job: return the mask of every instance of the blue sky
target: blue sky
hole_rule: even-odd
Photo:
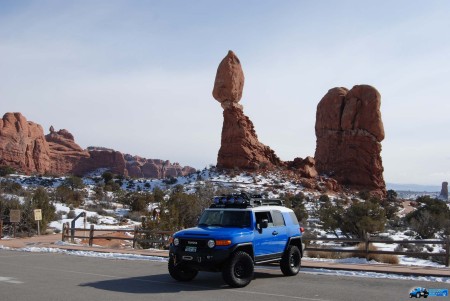
[[[260,141],[269,146],[284,160],[315,155],[314,124],[317,104],[330,88],[341,86],[350,88],[357,84],[368,84],[377,88],[382,96],[381,110],[386,133],[382,154],[385,181],[394,183],[439,184],[450,179],[450,142],[448,135],[450,126],[448,92],[450,81],[450,1],[142,1],[4,1],[0,3],[0,113],[21,112],[30,120],[42,125],[46,133],[51,124],[57,129],[65,128],[74,134],[77,143],[83,147],[102,146],[145,157],[167,159],[200,168],[216,163],[223,119],[221,106],[211,95],[217,66],[230,48],[240,57],[246,79],[242,101],[245,113],[253,122]]]

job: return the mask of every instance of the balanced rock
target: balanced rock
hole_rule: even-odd
[[[342,88],[333,88],[322,98],[317,107],[315,130],[317,139],[315,158],[317,171],[322,174],[326,174],[336,179],[339,183],[352,188],[368,190],[379,195],[385,195],[386,189],[383,177],[383,169],[381,155],[381,142],[384,138],[384,129],[380,113],[381,96],[375,88],[367,85],[358,85],[349,90]]]
[[[222,61],[219,66],[217,72],[213,90],[213,97],[220,102],[224,110],[223,114],[224,118],[221,140],[221,146],[218,155],[217,167],[230,169],[235,168],[255,170],[259,168],[277,166],[282,163],[273,150],[261,143],[259,141],[252,122],[243,112],[243,107],[237,103],[241,100],[244,83],[244,76],[240,62],[236,55],[230,50],[227,55]]]
[[[232,107],[243,108],[238,103],[242,97],[244,82],[245,79],[244,76],[240,61],[234,53],[234,52],[230,50],[225,58],[221,62],[218,67],[213,90],[213,96],[216,100],[220,102],[223,108],[226,109]]]

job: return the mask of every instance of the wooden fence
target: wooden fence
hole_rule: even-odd
[[[443,240],[395,240],[371,238],[367,237],[363,239],[337,238],[323,238],[309,239],[305,251],[335,252],[361,254],[367,258],[372,254],[387,254],[396,255],[419,256],[429,256],[444,257],[445,264],[448,268],[450,261],[450,236]],[[87,240],[90,247],[98,239],[106,239],[111,240],[113,239],[131,241],[133,249],[139,244],[145,243],[157,247],[166,247],[169,242],[169,237],[175,232],[167,231],[143,230],[136,226],[134,229],[95,229],[93,224],[90,229],[76,228],[70,228],[69,223],[63,224],[62,235],[62,242],[70,239],[73,243],[75,238]],[[410,244],[418,245],[431,244],[443,245],[446,253],[419,252],[397,251],[390,251],[370,250],[370,243],[399,244],[405,245]],[[340,243],[347,243],[351,244],[364,243],[364,250],[337,248],[317,248],[310,242],[324,242],[324,241]],[[104,235],[113,233],[133,233],[129,238],[111,235]],[[84,231],[84,235],[77,234]],[[96,233],[104,233],[100,235],[96,235]]]
[[[157,247],[161,248],[169,245],[169,237],[175,232],[171,231],[166,231],[146,230],[142,229],[137,226],[133,229],[95,229],[94,225],[91,225],[89,229],[77,228],[70,228],[69,223],[64,223],[62,231],[62,241],[70,240],[73,244],[75,238],[86,240],[90,246],[93,246],[95,240],[123,240],[132,242],[132,247],[136,248],[137,244],[147,244],[153,247]],[[133,233],[129,238],[121,236],[117,236],[117,233]]]
[[[338,238],[326,238],[308,239],[309,242],[319,242],[330,241],[338,243],[349,243],[351,244],[364,243],[364,250],[353,249],[333,248],[315,248],[313,244],[308,244],[304,251],[334,252],[363,254],[367,259],[370,254],[387,254],[396,255],[419,256],[429,256],[444,257],[445,265],[449,268],[450,260],[450,236],[447,236],[447,238],[443,240],[398,240],[380,239],[367,237],[364,239]],[[445,252],[443,253],[421,252],[401,251],[392,251],[370,250],[370,243],[399,244],[403,245],[412,244],[417,245],[432,244],[443,245]]]

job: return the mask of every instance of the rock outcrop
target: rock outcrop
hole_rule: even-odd
[[[75,143],[73,135],[69,131],[62,129],[57,132],[54,129],[52,125],[49,134],[45,136],[45,138],[49,146],[50,152],[50,169],[48,172],[55,175],[63,175],[71,173],[82,174],[82,172],[78,170],[81,161],[90,159],[90,154]]]
[[[448,201],[448,182],[443,182],[442,185],[441,191],[439,197],[439,198],[444,200],[447,201]]]
[[[19,113],[6,113],[0,121],[0,165],[10,166],[19,171],[29,174],[34,173],[56,175],[64,175],[68,174],[83,175],[101,168],[105,168],[116,174],[127,176],[157,178],[164,178],[168,176],[183,176],[195,172],[194,168],[187,166],[183,167],[177,163],[172,164],[168,161],[147,159],[123,154],[121,152],[99,147],[92,147],[87,150],[82,149],[75,141],[74,136],[68,131],[64,129],[57,131],[51,125],[49,134],[45,136],[42,127],[38,124],[26,120],[24,116]]]
[[[148,159],[143,158],[138,156],[132,156],[126,153],[125,157],[126,161],[126,166],[129,176],[133,177],[156,178],[176,177],[181,176],[185,176],[189,174],[193,173],[197,170],[188,166],[183,167],[178,163],[172,163],[168,160]]]
[[[48,145],[44,137],[43,129],[40,125],[27,120],[21,113],[6,113],[0,121],[0,165],[5,165],[10,166],[17,170],[21,170],[27,173],[37,172],[40,173],[46,173],[51,169],[50,150]]]
[[[296,172],[296,173],[303,177],[308,178],[315,178],[319,175],[315,167],[315,159],[309,156],[308,157],[304,159],[300,158],[295,158],[294,161],[290,161],[286,162],[289,169],[297,171]]]
[[[315,130],[317,139],[315,158],[317,171],[322,174],[326,174],[336,179],[339,183],[354,189],[369,190],[380,195],[385,195],[386,191],[383,175],[383,169],[381,155],[381,142],[384,138],[384,129],[381,117],[380,107],[381,99],[379,92],[373,87],[366,85],[358,85],[349,90],[342,88],[333,88],[323,97],[317,107]]]
[[[224,118],[221,140],[221,146],[218,154],[217,167],[229,169],[234,168],[253,170],[281,165],[281,161],[270,147],[260,143],[251,121],[243,112],[243,108],[239,103],[242,95],[244,84],[244,76],[240,62],[236,55],[230,50],[218,67],[212,94],[215,99],[220,102],[224,110],[223,114]]]

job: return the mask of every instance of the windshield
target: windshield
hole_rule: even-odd
[[[202,215],[199,222],[198,226],[211,226],[232,227],[250,227],[250,211],[216,210],[206,210]]]

